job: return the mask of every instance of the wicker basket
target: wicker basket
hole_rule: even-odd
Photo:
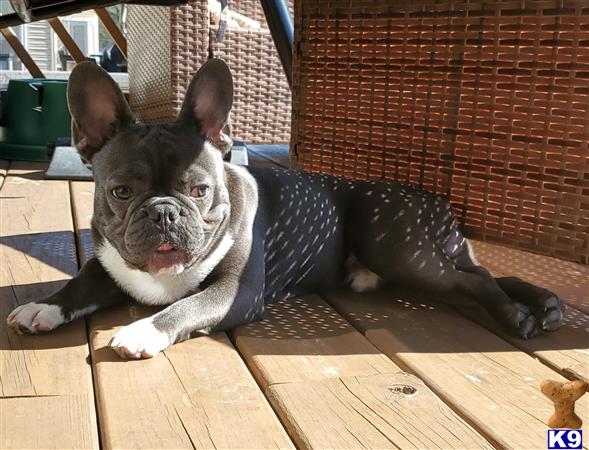
[[[148,123],[166,122],[175,119],[190,79],[208,57],[209,39],[213,39],[216,26],[212,27],[207,1],[193,1],[186,5],[172,8],[153,6],[129,6],[128,24],[129,66],[129,94],[131,106],[141,120]],[[263,24],[261,30],[243,30],[228,28],[223,41],[213,46],[215,56],[223,58],[229,65],[234,76],[235,92],[233,111],[231,117],[232,137],[252,143],[277,143],[290,141],[291,94],[259,1],[249,0],[232,3],[232,9]]]
[[[291,142],[291,163],[298,168],[352,178],[398,180],[449,196],[467,233],[472,236],[587,264],[589,260],[589,10],[587,0],[532,0],[477,2],[442,0],[382,2],[374,0],[331,0],[327,2],[299,0],[295,7],[295,43],[293,75],[293,124]]]

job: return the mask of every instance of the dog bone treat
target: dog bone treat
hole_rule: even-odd
[[[546,380],[541,383],[540,388],[541,392],[549,398],[554,404],[555,413],[548,419],[548,427],[555,428],[580,429],[582,425],[582,421],[576,413],[574,407],[576,402],[587,390],[587,383],[580,380],[565,382],[559,382],[551,380]]]

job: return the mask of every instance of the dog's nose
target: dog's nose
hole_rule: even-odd
[[[147,208],[147,215],[153,222],[158,223],[162,222],[166,225],[173,223],[178,219],[179,215],[178,208],[173,205],[169,204],[157,204],[151,206]]]

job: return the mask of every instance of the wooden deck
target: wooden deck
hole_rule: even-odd
[[[358,295],[343,291],[310,296],[271,306],[265,320],[235,330],[181,342],[153,359],[123,362],[106,346],[116,329],[150,313],[150,308],[127,304],[76,321],[42,337],[18,336],[6,329],[5,317],[16,305],[37,299],[62,285],[92,253],[89,229],[93,191],[93,183],[43,180],[44,164],[0,163],[1,231],[1,369],[0,448],[321,448],[546,448],[546,423],[552,406],[537,388],[542,379],[589,379],[589,268],[477,242],[479,260],[497,274],[512,273],[545,285],[570,301],[565,324],[561,332],[524,342],[504,336],[486,316],[473,309],[461,314],[405,293],[384,292],[372,295]],[[579,401],[577,409],[585,424],[585,449],[589,440],[588,395]]]

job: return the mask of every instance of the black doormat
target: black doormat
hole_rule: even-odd
[[[59,146],[61,147],[56,147],[49,167],[45,174],[45,178],[49,179],[82,180],[93,180],[92,171],[82,160],[75,147]]]

